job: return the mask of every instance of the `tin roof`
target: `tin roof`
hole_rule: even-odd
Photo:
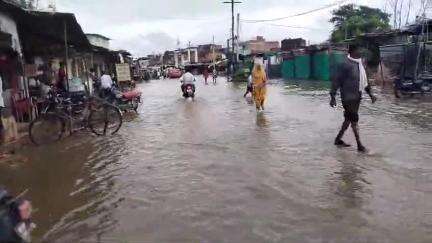
[[[100,34],[94,33],[86,33],[86,36],[92,36],[107,40],[111,40],[111,39],[107,37]]]

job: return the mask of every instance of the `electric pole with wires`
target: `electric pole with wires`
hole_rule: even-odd
[[[231,24],[231,59],[230,66],[232,66],[232,76],[234,76],[236,68],[237,62],[236,64],[235,51],[235,4],[239,4],[243,2],[232,0],[228,1],[222,2],[226,4],[231,4],[232,23]]]

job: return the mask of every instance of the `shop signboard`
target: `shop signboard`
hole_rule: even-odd
[[[117,81],[120,82],[131,81],[131,74],[130,67],[128,63],[124,63],[120,64],[116,64]]]

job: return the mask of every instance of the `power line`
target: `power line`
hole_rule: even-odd
[[[175,20],[192,21],[197,21],[210,22],[214,22],[225,21],[228,19],[214,18],[195,18],[181,17],[163,16],[150,16],[149,18],[160,20]]]
[[[326,30],[316,28],[312,28],[308,27],[300,26],[284,25],[280,24],[268,24],[260,22],[254,22],[256,23],[248,22],[244,22],[247,24],[260,24],[269,26],[282,27],[298,29],[303,29],[310,30],[321,31],[319,30],[328,31]]]
[[[346,2],[350,0],[340,0],[334,3],[325,5],[319,8],[314,9],[304,12],[288,16],[271,19],[253,20],[243,20],[243,22],[248,23],[254,23],[267,22],[271,22],[285,19],[295,17],[301,16],[309,14],[337,6]]]

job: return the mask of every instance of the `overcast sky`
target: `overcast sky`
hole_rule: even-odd
[[[229,35],[231,19],[229,5],[223,4],[223,0],[57,0],[57,10],[63,12],[71,12],[75,14],[84,31],[88,33],[97,33],[112,38],[111,45],[113,49],[127,49],[137,56],[153,53],[158,53],[168,49],[176,48],[178,39],[181,47],[187,46],[188,42],[195,45],[211,42],[214,34],[216,42],[220,44],[225,43]],[[240,36],[243,41],[262,34],[267,40],[281,40],[285,38],[303,37],[311,43],[318,43],[327,40],[332,26],[328,21],[332,9],[326,9],[307,15],[264,24],[250,24],[242,23]],[[317,8],[337,1],[335,0],[244,0],[237,6],[235,11],[240,13],[242,19],[267,19],[287,16]],[[372,7],[385,8],[384,0],[348,0],[347,3],[365,4]],[[308,29],[282,27],[277,25],[285,25],[301,27],[305,27]]]

